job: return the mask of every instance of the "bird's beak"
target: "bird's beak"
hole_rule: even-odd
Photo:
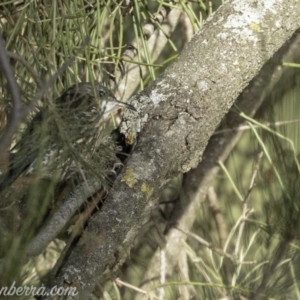
[[[117,104],[118,102],[117,106],[126,108],[133,111],[137,111],[135,107],[127,103],[116,100]]]
[[[111,113],[115,110],[121,108],[126,108],[133,111],[137,111],[134,106],[131,105],[124,102],[119,101],[115,98],[111,98],[107,101],[103,101],[102,106],[102,111],[105,119],[110,113]]]

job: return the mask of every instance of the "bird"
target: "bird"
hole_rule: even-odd
[[[22,135],[10,152],[8,170],[0,178],[0,192],[10,186],[21,176],[25,176],[29,175],[40,178],[51,177],[60,180],[74,173],[79,172],[95,159],[99,159],[102,140],[102,133],[111,115],[116,109],[125,108],[136,112],[136,109],[131,105],[117,100],[110,89],[99,83],[81,82],[70,87],[59,97],[38,110],[38,111],[29,121]],[[105,146],[101,148],[105,152]]]

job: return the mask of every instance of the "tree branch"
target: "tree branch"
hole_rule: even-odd
[[[203,155],[203,161],[194,169],[185,174],[183,184],[183,193],[185,201],[178,201],[178,205],[174,209],[175,213],[172,214],[172,219],[168,221],[187,231],[193,226],[199,208],[199,204],[205,201],[208,189],[212,184],[215,177],[219,170],[217,161],[225,161],[242,134],[238,128],[244,122],[236,113],[230,112],[226,116],[226,120],[232,130],[222,130],[212,136],[206,149]],[[253,116],[266,98],[273,92],[280,100],[283,93],[293,87],[294,83],[291,79],[294,73],[293,69],[279,67],[275,64],[266,64],[265,66],[238,98],[235,104],[248,116]],[[182,251],[184,251],[183,246],[186,236],[177,230],[172,228],[167,232],[165,249],[168,259],[167,267],[168,267],[167,273],[172,274],[173,270]],[[300,47],[300,35],[298,32],[272,59],[277,62],[288,61],[298,61],[300,55],[297,49]],[[157,266],[159,265],[159,257],[160,249],[157,249],[150,262],[147,270],[142,281],[145,282],[144,289],[149,290],[153,284],[153,280],[158,276]],[[255,103],[252,99],[256,99]]]
[[[8,91],[11,96],[12,104],[12,110],[8,118],[7,125],[4,130],[0,138],[0,160],[2,160],[8,148],[10,147],[12,139],[17,130],[26,117],[28,109],[22,104],[20,91],[19,86],[16,80],[12,69],[10,63],[8,54],[3,40],[0,36],[0,64],[4,74],[7,80]]]

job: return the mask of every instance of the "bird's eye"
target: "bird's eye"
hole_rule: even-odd
[[[102,89],[100,89],[99,92],[99,96],[102,97],[105,95],[105,91]]]

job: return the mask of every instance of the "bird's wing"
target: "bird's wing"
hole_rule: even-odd
[[[43,116],[42,112],[38,112],[32,119],[23,133],[20,139],[13,148],[9,156],[9,167],[7,172],[0,179],[0,191],[14,183],[17,178],[29,169],[34,160],[38,157],[39,153],[39,141],[41,137],[42,128],[43,124]]]

